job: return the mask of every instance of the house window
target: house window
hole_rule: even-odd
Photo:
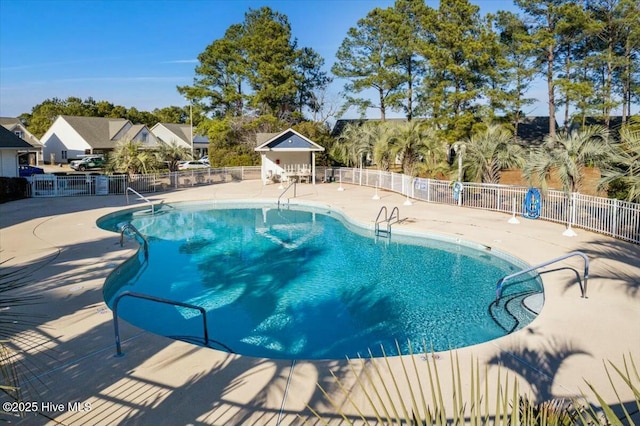
[[[14,134],[20,138],[24,137],[23,136],[23,135],[22,131],[18,130],[17,130],[13,132],[15,133]]]
[[[67,158],[67,152],[68,151],[65,150],[61,151],[61,158],[64,160],[68,159]]]
[[[147,132],[143,132],[141,135],[142,142],[144,143],[148,142],[148,134]]]

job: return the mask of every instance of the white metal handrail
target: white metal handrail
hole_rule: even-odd
[[[127,187],[125,192],[127,204],[129,204],[129,195],[128,197],[129,192],[131,192],[137,195],[139,199],[143,200],[151,206],[151,213],[154,214],[154,206],[152,202],[150,200],[139,193],[132,188],[131,187]]]
[[[374,229],[376,236],[383,232],[389,237],[391,233],[391,224],[399,222],[399,209],[397,206],[392,209],[390,215],[387,215],[387,206],[382,206],[375,220]],[[380,223],[387,223],[387,229],[380,231]],[[384,215],[381,219],[381,217],[384,211]]]
[[[120,244],[122,248],[124,241],[124,234],[126,230],[130,230],[134,232],[138,236],[142,239],[143,243],[143,247],[145,256],[145,259],[148,259],[148,255],[149,249],[148,241],[138,230],[133,224],[129,223],[125,223],[121,228],[120,233]]]
[[[279,209],[281,199],[288,190],[293,186],[294,190],[294,194],[293,196],[295,199],[296,195],[296,179],[293,179],[289,185],[285,188],[278,198],[277,204]]]
[[[587,298],[587,287],[589,271],[589,259],[583,252],[576,251],[530,267],[504,277],[498,280],[496,288],[496,302],[501,298],[504,283],[508,280],[533,271],[540,268],[566,259],[575,256],[580,256],[585,260],[584,277],[584,282],[581,288],[582,298]]]
[[[132,297],[156,302],[195,310],[199,311],[203,319],[203,326],[204,344],[208,347],[209,339],[206,312],[204,308],[195,305],[148,295],[129,291],[124,291],[117,296],[113,304],[113,318],[116,346],[116,356],[120,357],[124,355],[121,349],[121,342],[119,330],[118,315],[118,302],[124,297]]]

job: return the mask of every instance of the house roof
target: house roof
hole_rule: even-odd
[[[542,142],[549,133],[549,116],[527,116],[521,118],[518,125],[518,131],[517,136],[521,141],[531,143],[537,143]],[[556,120],[555,124],[555,128],[558,129],[558,124]]]
[[[25,126],[20,119],[16,118],[8,117],[0,117],[0,125],[13,132],[15,132],[18,128],[22,133],[22,139],[28,143],[34,148],[42,149],[43,145],[40,140],[28,131]]]
[[[113,148],[114,144],[114,139],[118,134],[127,124],[131,124],[129,120],[116,118],[97,117],[61,116],[92,148]]]
[[[325,151],[324,147],[321,146],[302,135],[291,128],[277,134],[258,146],[254,151]]]
[[[337,137],[341,135],[345,128],[348,124],[352,124],[360,126],[367,122],[381,122],[381,119],[340,119],[336,121],[331,132],[331,137]],[[388,118],[384,121],[389,122],[405,122],[408,120],[405,118]]]
[[[8,148],[9,149],[29,149],[33,148],[30,144],[25,141],[3,126],[0,126],[0,149]]]
[[[518,127],[518,137],[521,141],[529,143],[534,142],[542,142],[549,133],[549,116],[530,116],[521,118]],[[336,137],[340,136],[348,124],[362,125],[366,122],[373,121],[381,121],[378,119],[341,119],[336,121],[331,133],[331,136]],[[407,121],[403,118],[393,118],[392,119],[388,119],[385,121]],[[556,121],[555,125],[557,130],[558,126]]]
[[[163,126],[172,133],[179,139],[183,141],[184,143],[189,144],[190,137],[191,133],[191,127],[189,124],[179,123],[158,123],[152,127],[151,131],[157,126]],[[193,134],[193,141],[194,145],[202,145],[200,144],[208,145],[209,141],[207,136],[197,134]],[[162,141],[166,143],[171,141],[165,141],[161,138],[158,138]]]
[[[608,128],[614,140],[619,140],[620,136],[620,131],[623,125],[622,116],[610,116]],[[599,116],[599,117],[589,116],[584,118],[584,126],[594,126],[598,125],[606,127],[604,117]],[[582,119],[578,118],[571,119],[570,130],[578,129],[582,127]]]
[[[10,117],[0,117],[0,125],[1,125],[8,128],[8,126],[12,126],[17,124],[21,124],[23,123],[19,120],[21,119]]]

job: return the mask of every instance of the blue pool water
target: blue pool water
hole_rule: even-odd
[[[340,359],[373,353],[397,354],[396,341],[402,353],[408,353],[408,340],[415,350],[423,350],[423,343],[437,351],[467,346],[495,339],[530,322],[535,317],[516,303],[509,309],[488,309],[494,300],[497,279],[523,268],[485,248],[473,248],[463,242],[396,236],[376,239],[371,231],[353,226],[334,212],[308,207],[280,210],[273,206],[246,205],[242,208],[201,203],[166,206],[156,215],[130,210],[105,217],[98,222],[101,228],[117,231],[123,223],[131,222],[149,241],[148,264],[139,257],[110,276],[104,288],[105,299],[111,308],[116,296],[125,290],[201,306],[206,310],[211,347],[257,357],[296,359]],[[155,333],[202,344],[203,326],[199,311],[126,297],[119,302],[118,311],[120,317],[137,326]],[[508,289],[509,294],[526,294],[543,291],[539,279],[532,277],[517,282]]]

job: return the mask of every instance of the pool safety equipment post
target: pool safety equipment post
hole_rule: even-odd
[[[520,223],[518,219],[516,217],[516,197],[513,197],[512,206],[512,219],[511,217],[508,221],[508,223],[513,224],[518,224]]]
[[[463,142],[457,142],[453,144],[454,152],[458,155],[458,182],[463,182],[463,175],[462,171],[463,157],[466,151],[466,144]],[[461,190],[459,196],[457,200],[458,202],[458,206],[462,206],[462,192]]]

